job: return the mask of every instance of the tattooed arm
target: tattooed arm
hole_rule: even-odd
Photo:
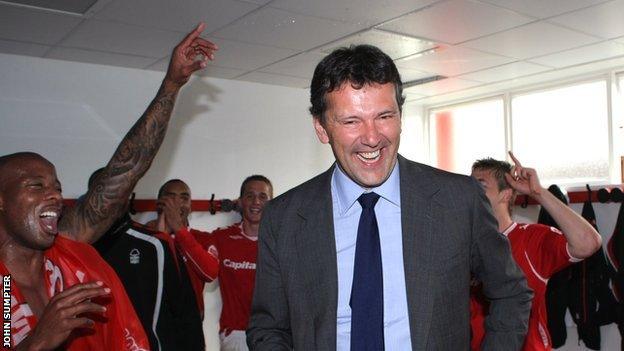
[[[156,96],[144,113],[122,140],[104,170],[98,174],[86,193],[76,205],[66,210],[59,224],[61,232],[75,240],[90,243],[95,242],[115,221],[126,209],[128,199],[136,184],[149,168],[165,136],[167,128],[179,90],[189,79],[192,73],[206,66],[208,59],[212,60],[216,45],[199,37],[205,26],[203,22],[184,39],[173,51],[167,73]],[[198,54],[201,60],[196,60]]]

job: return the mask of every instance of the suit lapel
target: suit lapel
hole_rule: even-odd
[[[426,348],[434,300],[431,282],[431,278],[433,265],[432,256],[434,206],[435,206],[433,197],[439,189],[434,180],[415,163],[411,162],[399,155],[401,203],[401,217],[404,265],[412,348],[418,350]]]
[[[297,230],[296,244],[298,257],[306,273],[305,280],[311,285],[310,293],[314,295],[308,297],[311,305],[307,307],[314,313],[309,317],[314,318],[315,330],[316,349],[334,350],[336,346],[336,323],[338,282],[336,250],[334,232],[331,185],[331,180],[334,168],[333,166],[320,176],[319,180],[311,190],[309,195],[310,199],[301,206],[297,212],[301,219],[301,230]]]

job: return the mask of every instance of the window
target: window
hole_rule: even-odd
[[[506,151],[512,149],[523,165],[537,168],[543,187],[554,183],[563,186],[578,186],[586,184],[602,184],[620,181],[620,155],[624,166],[624,110],[624,73],[611,75],[614,79],[601,78],[553,88],[519,93],[507,92],[502,96],[454,105],[438,107],[429,110],[430,163],[439,168],[458,173],[469,174],[471,164],[477,159],[488,157],[509,161]],[[609,97],[611,81],[614,85],[612,98]]]
[[[537,169],[543,185],[560,184],[604,183],[609,181],[609,141],[607,83],[605,79],[554,89],[513,96],[511,100],[511,122],[512,148],[520,161]]]
[[[503,97],[437,109],[430,111],[429,126],[432,164],[442,169],[453,172],[465,174],[470,174],[472,163],[478,159],[488,157],[499,159],[505,159],[505,129],[504,106]]]

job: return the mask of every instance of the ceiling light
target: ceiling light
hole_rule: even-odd
[[[52,1],[46,0],[0,0],[0,4],[3,4],[17,6],[33,9],[46,11],[57,12],[65,14],[78,15],[82,16],[86,14],[89,9],[99,1],[97,0],[56,0]]]

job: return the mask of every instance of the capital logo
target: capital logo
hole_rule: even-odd
[[[233,261],[229,259],[224,259],[223,264],[224,266],[235,270],[242,269],[255,270],[256,268],[256,264],[251,262],[246,261],[240,262]]]
[[[129,258],[130,264],[139,264],[140,262],[140,251],[137,249],[135,248],[130,251]]]

